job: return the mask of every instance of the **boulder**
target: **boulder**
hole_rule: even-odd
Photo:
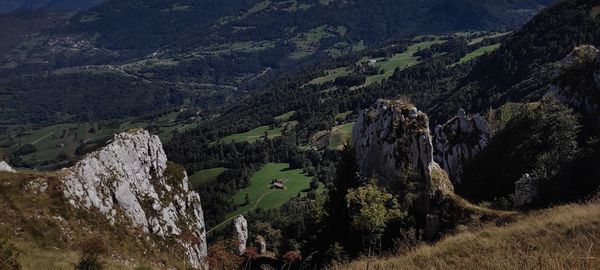
[[[258,248],[257,250],[259,255],[263,255],[266,254],[267,250],[266,247],[266,243],[265,239],[261,236],[260,235],[255,237],[255,243]]]
[[[248,237],[248,229],[247,220],[241,215],[240,215],[233,220],[233,227],[234,239],[235,239],[239,254],[243,254],[246,250],[247,243]]]
[[[125,221],[131,223],[147,233],[152,234],[164,239],[172,239],[185,253],[189,265],[193,268],[208,269],[205,259],[207,255],[206,235],[203,214],[199,195],[190,190],[187,175],[184,169],[168,161],[159,138],[151,135],[145,130],[132,130],[114,136],[113,140],[103,148],[86,156],[74,166],[63,170],[64,180],[63,194],[72,205],[79,208],[96,209],[112,223]]]
[[[515,207],[522,207],[536,202],[538,198],[539,194],[539,182],[537,177],[528,174],[524,174],[515,184],[515,192],[513,196],[513,203]]]
[[[588,64],[593,63],[599,58],[600,52],[595,46],[591,45],[582,45],[573,49],[573,51],[569,54],[562,60],[560,64],[562,69],[565,70],[583,67]]]

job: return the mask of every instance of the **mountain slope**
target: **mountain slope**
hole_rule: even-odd
[[[24,11],[40,9],[44,9],[65,11],[69,11],[80,10],[90,8],[98,4],[104,0],[0,0],[0,14],[4,13],[8,13],[18,11]]]
[[[339,266],[333,269],[367,269],[369,265],[375,269],[558,269],[596,269],[600,267],[600,263],[597,259],[600,255],[600,238],[598,234],[600,227],[600,204],[597,200],[582,205],[572,204],[525,214],[516,221],[500,227],[493,226],[470,232],[465,232],[450,236],[436,244],[419,247],[414,250],[396,257],[366,259]]]

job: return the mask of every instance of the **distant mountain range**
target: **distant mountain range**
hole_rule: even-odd
[[[286,1],[264,0],[144,0],[88,0],[77,2],[70,0],[13,1],[0,0],[2,11],[44,8],[35,12],[22,12],[0,15],[0,51],[0,92],[10,93],[9,105],[16,92],[29,98],[34,85],[46,93],[61,91],[70,78],[77,78],[87,90],[97,88],[99,79],[105,80],[105,74],[127,90],[121,93],[137,93],[141,84],[149,84],[161,89],[175,89],[195,97],[184,99],[192,102],[192,106],[203,107],[225,102],[260,88],[284,73],[292,72],[302,67],[375,47],[396,40],[424,34],[443,34],[466,31],[511,30],[523,24],[552,0],[360,0],[294,0]],[[6,122],[37,121],[40,115],[49,115],[43,109],[38,116],[15,112],[2,114]],[[148,112],[107,108],[111,117],[133,116]],[[99,114],[87,105],[85,114],[93,118]],[[179,95],[168,103],[181,104]],[[65,14],[55,10],[74,10],[85,9]],[[24,75],[31,76],[26,80],[17,80]],[[42,121],[54,121],[53,117]]]
[[[0,0],[0,13],[8,13],[16,11],[27,10],[45,9],[65,11],[70,11],[86,9],[94,6],[103,1],[101,0]]]

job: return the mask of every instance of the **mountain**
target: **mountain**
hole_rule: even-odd
[[[87,9],[99,4],[103,0],[0,0],[0,14],[5,13],[9,13],[17,11],[26,11],[40,9],[45,9],[61,11],[73,11]]]
[[[192,1],[114,1],[103,2],[96,6],[73,14],[48,11],[0,15],[0,36],[10,41],[3,45],[0,54],[0,74],[3,79],[0,85],[12,100],[31,100],[35,95],[30,86],[37,85],[51,92],[61,92],[61,83],[73,73],[83,84],[94,85],[103,74],[109,74],[121,82],[130,81],[122,86],[127,99],[133,98],[139,83],[149,83],[154,86],[174,88],[178,92],[173,96],[186,96],[187,106],[205,109],[226,104],[262,87],[284,74],[297,71],[306,66],[344,55],[351,55],[370,47],[407,36],[471,30],[497,30],[511,29],[522,24],[542,8],[544,3],[531,0],[507,1],[430,0],[410,1],[371,0],[367,1],[326,1],[304,0],[297,1],[241,0],[223,2],[214,0]],[[63,117],[40,117],[37,106],[22,105],[20,111],[2,113],[1,122],[8,124],[20,122],[46,124],[64,121]],[[103,113],[95,110],[106,105],[95,104],[83,110],[78,110],[72,119],[103,119]],[[122,113],[112,114],[114,118],[141,116],[147,111],[123,109]],[[59,114],[73,115],[73,111],[56,107],[42,112],[50,115]],[[182,104],[167,102],[170,109],[180,108]],[[26,86],[20,76],[28,76]],[[113,111],[121,108],[106,108]]]

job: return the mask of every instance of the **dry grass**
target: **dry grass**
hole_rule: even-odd
[[[23,269],[73,269],[80,257],[81,243],[91,238],[100,237],[107,245],[107,254],[102,259],[108,269],[133,269],[139,266],[151,266],[155,269],[173,268],[184,269],[182,251],[172,248],[169,242],[149,237],[126,222],[120,221],[114,226],[96,211],[90,211],[74,209],[63,197],[61,183],[61,172],[51,173],[21,172],[19,173],[0,173],[0,236],[15,246]],[[41,192],[38,186],[31,183],[47,184],[45,191]]]
[[[354,269],[358,270],[373,269],[600,269],[600,200],[584,204],[573,204],[535,212],[524,216],[517,221],[503,227],[490,226],[474,232],[466,232],[450,236],[431,246],[422,246],[401,256],[386,258],[365,258],[349,264],[334,267],[334,269]]]

